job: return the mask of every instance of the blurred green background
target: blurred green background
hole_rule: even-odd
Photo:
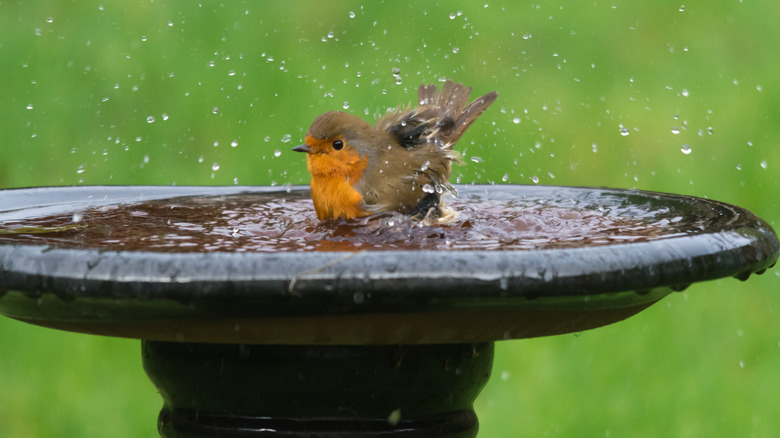
[[[708,197],[747,207],[776,226],[780,193],[780,56],[780,10],[774,1],[506,2],[368,2],[62,1],[0,2],[0,187],[88,184],[272,185],[308,183],[303,156],[290,152],[318,113],[343,108],[369,119],[395,105],[415,102],[416,86],[449,78],[472,85],[476,96],[497,89],[500,97],[458,144],[468,163],[454,170],[459,182],[542,184],[627,187]],[[481,437],[659,436],[692,437],[775,436],[780,429],[780,277],[777,269],[743,283],[730,279],[695,285],[623,323],[575,335],[498,343],[494,375],[475,406],[481,421]],[[0,317],[0,437],[152,437],[161,400],[140,367],[140,342],[55,332]]]

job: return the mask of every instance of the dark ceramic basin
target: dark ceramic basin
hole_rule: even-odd
[[[668,235],[657,231],[646,239],[625,237],[600,244],[547,245],[535,250],[411,250],[255,252],[172,252],[73,247],[66,240],[84,240],[83,234],[45,233],[29,234],[39,240],[21,239],[20,233],[0,234],[0,311],[10,317],[45,326],[90,333],[170,341],[290,344],[395,344],[475,342],[549,335],[584,330],[620,320],[694,282],[732,276],[742,278],[771,266],[777,258],[778,242],[771,227],[748,211],[711,200],[629,190],[527,186],[460,186],[460,197],[475,195],[506,201],[522,201],[524,206],[556,200],[558,206],[574,211],[601,208],[621,217],[661,215],[691,225],[685,233],[671,225]],[[0,191],[0,221],[21,223],[33,217],[79,214],[99,206],[178,197],[275,194],[292,199],[308,198],[307,190],[259,187],[63,187]]]
[[[745,209],[710,200],[630,190],[529,186],[462,186],[456,203],[463,216],[453,224],[422,228],[393,214],[349,223],[317,224],[305,188],[229,187],[67,187],[0,190],[0,313],[22,321],[70,331],[143,339],[144,367],[165,400],[158,423],[162,436],[387,437],[474,437],[478,423],[471,404],[491,373],[493,341],[582,331],[622,320],[694,282],[732,276],[743,280],[775,264],[780,246],[772,228]]]

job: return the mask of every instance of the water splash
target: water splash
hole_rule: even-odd
[[[546,198],[498,196],[484,197],[478,194],[470,194],[451,200],[450,205],[459,212],[456,221],[446,224],[424,226],[408,217],[397,213],[382,213],[354,220],[321,222],[316,219],[308,191],[292,190],[266,194],[249,194],[208,197],[185,197],[139,203],[109,205],[43,217],[0,223],[0,241],[65,247],[168,252],[255,252],[389,250],[530,250],[608,245],[661,239],[698,233],[717,220],[718,211],[713,211],[713,217],[682,218],[676,211],[663,205],[640,205],[628,202],[621,196],[594,196],[595,191],[574,195],[565,192]]]

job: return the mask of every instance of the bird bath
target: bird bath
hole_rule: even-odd
[[[348,223],[319,224],[313,216],[308,190],[300,187],[39,187],[0,191],[0,314],[33,324],[78,332],[142,339],[143,366],[165,400],[157,425],[165,437],[240,436],[422,436],[475,437],[478,423],[471,404],[490,376],[494,341],[578,332],[623,320],[695,282],[731,276],[744,279],[775,264],[780,246],[772,228],[747,210],[723,203],[691,197],[627,190],[533,186],[461,186],[453,206],[462,213],[454,224],[420,227],[401,216],[389,214]]]

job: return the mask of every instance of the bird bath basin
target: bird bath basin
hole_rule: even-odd
[[[732,276],[744,279],[775,264],[780,246],[771,226],[742,208],[704,199],[631,190],[530,186],[462,186],[452,205],[462,213],[455,223],[424,228],[399,215],[387,214],[347,223],[320,224],[314,217],[308,189],[253,187],[70,187],[0,190],[0,313],[25,322],[70,331],[142,339],[144,367],[165,401],[157,425],[165,437],[240,436],[427,436],[472,437],[478,430],[472,403],[490,375],[494,341],[577,332],[620,321],[694,282]]]

